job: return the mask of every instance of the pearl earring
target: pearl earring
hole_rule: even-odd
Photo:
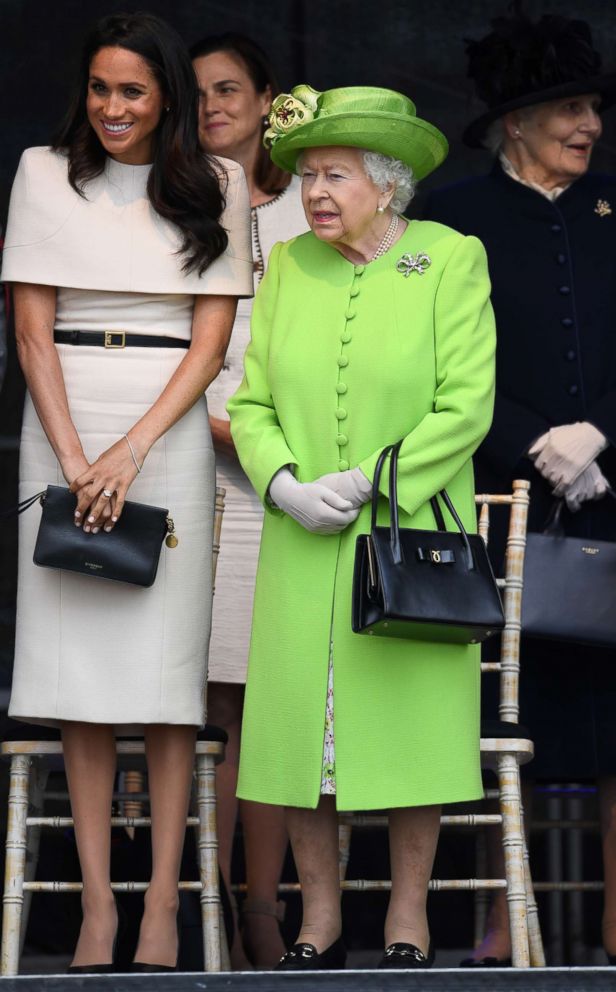
[[[384,207],[379,205],[376,212],[379,214],[383,214],[385,212],[385,208]]]
[[[515,137],[519,137],[521,133],[519,129],[515,129],[514,131],[514,135]]]

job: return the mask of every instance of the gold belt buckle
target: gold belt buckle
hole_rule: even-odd
[[[126,332],[122,331],[121,332],[115,331],[106,331],[104,339],[104,347],[110,349],[121,349],[125,348],[126,344],[125,340],[126,336]],[[120,339],[118,341],[114,339]]]

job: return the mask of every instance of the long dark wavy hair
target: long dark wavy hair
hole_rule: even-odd
[[[120,47],[132,52],[145,60],[160,86],[168,112],[163,112],[155,136],[152,168],[148,180],[147,191],[150,202],[157,213],[177,226],[182,236],[180,252],[184,257],[183,270],[201,273],[227,248],[227,235],[219,220],[225,205],[225,197],[220,185],[220,177],[210,158],[200,147],[198,135],[198,88],[188,52],[178,34],[160,18],[145,12],[109,15],[100,20],[85,40],[78,81],[71,105],[52,147],[66,153],[69,161],[68,174],[70,184],[84,198],[86,183],[103,172],[107,155],[87,118],[86,104],[91,60],[99,50],[106,47]]]
[[[228,32],[218,35],[211,35],[203,38],[192,45],[190,49],[190,57],[194,59],[218,52],[224,52],[239,60],[244,66],[258,94],[263,94],[269,86],[273,98],[279,94],[280,89],[276,75],[268,57],[261,47],[249,37],[239,33]],[[273,163],[267,150],[261,145],[255,168],[254,180],[258,188],[264,192],[271,195],[279,193],[289,185],[292,175],[280,169]]]

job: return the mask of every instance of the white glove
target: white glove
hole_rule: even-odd
[[[372,484],[366,477],[360,468],[356,467],[355,469],[326,474],[314,481],[319,484],[326,486],[350,502],[357,509],[370,500],[372,493]]]
[[[528,451],[528,456],[534,460],[536,469],[555,487],[568,487],[608,445],[607,438],[589,422],[577,422],[572,424],[564,425],[553,428],[537,440]]]
[[[555,491],[555,495],[564,495],[568,509],[573,512],[577,512],[583,502],[602,498],[606,493],[609,487],[608,481],[601,471],[597,463],[593,461],[574,481],[570,486],[565,488],[560,494]]]
[[[287,468],[282,468],[274,476],[269,487],[269,495],[273,503],[303,526],[308,531],[322,535],[338,533],[355,520],[359,513],[359,509],[354,507],[351,502],[319,482],[299,483]]]

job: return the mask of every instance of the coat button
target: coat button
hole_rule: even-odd
[[[336,391],[338,395],[343,395],[347,392],[348,388],[348,386],[343,382],[339,382],[336,386]]]
[[[338,467],[340,471],[345,471],[349,469],[350,468],[350,464],[347,460],[341,459],[340,459],[338,463]]]
[[[335,413],[336,418],[340,421],[344,420],[347,416],[347,411],[343,408],[338,408]]]
[[[565,263],[567,259],[565,254],[563,253],[558,253],[556,256],[556,261],[561,265]]]
[[[345,316],[347,320],[352,320],[356,315],[356,311],[354,308],[350,307],[346,310]]]
[[[562,229],[561,225],[557,223],[555,223],[551,225],[551,231],[554,233],[559,233]]]
[[[344,344],[351,342],[352,336],[351,332],[349,329],[345,329],[340,337],[340,341]]]
[[[360,291],[360,287],[355,285],[351,288],[350,295],[351,298],[355,298],[359,295]]]
[[[570,287],[566,285],[564,285],[559,288],[559,293],[562,295],[569,295],[571,291]]]
[[[349,361],[348,357],[344,355],[340,355],[337,360],[337,363],[340,368],[344,368],[348,366]]]
[[[363,274],[365,270],[365,266],[363,265],[357,265],[354,267],[354,271],[355,275],[361,277]]]
[[[566,317],[561,319],[561,322],[564,327],[568,328],[573,326],[573,319],[568,317]]]
[[[577,358],[576,353],[573,349],[571,349],[566,352],[565,356],[568,361],[573,361]]]
[[[346,435],[339,433],[336,437],[336,442],[339,447],[344,447],[348,443],[348,439]]]
[[[568,392],[570,396],[575,396],[579,393],[579,388],[577,384],[572,384],[572,385],[568,387]]]

